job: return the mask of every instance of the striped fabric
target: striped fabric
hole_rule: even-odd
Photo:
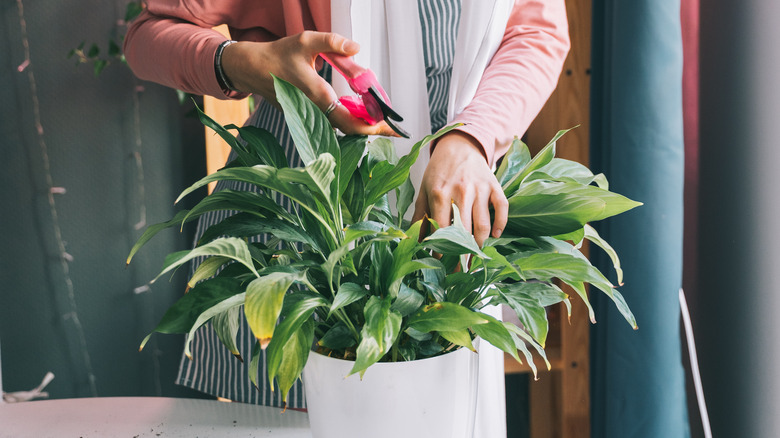
[[[197,331],[191,346],[193,360],[182,357],[177,383],[208,394],[240,402],[272,406],[282,406],[281,393],[270,391],[265,366],[265,352],[262,352],[258,380],[259,388],[255,389],[248,378],[248,365],[254,340],[242,312],[241,321],[236,343],[244,358],[244,362],[239,361],[222,345],[209,324]],[[431,119],[433,131],[440,129],[446,122],[447,98],[458,23],[460,18],[460,0],[418,0],[420,13]],[[271,131],[284,148],[291,167],[303,166],[301,160],[295,149],[281,113],[264,100],[246,123]],[[221,211],[205,214],[199,222],[196,233],[196,241],[207,228],[234,213]],[[303,409],[306,405],[302,384],[299,380],[291,390],[288,397],[288,406]],[[241,182],[223,181],[218,183],[216,190],[252,190],[252,186]],[[253,241],[266,242],[269,236],[257,236]],[[280,199],[284,207],[290,210],[291,206],[287,199]],[[200,261],[196,260],[191,267],[191,274]],[[330,72],[326,71],[324,75],[329,81]],[[236,156],[231,154],[230,160]]]
[[[460,18],[461,0],[418,0],[419,17],[422,30],[424,61],[426,68],[427,85],[432,132],[436,132],[447,123],[447,114],[448,96],[458,25]]]

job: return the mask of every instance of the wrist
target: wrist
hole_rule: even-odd
[[[226,93],[231,91],[238,92],[233,83],[228,76],[225,71],[223,63],[225,49],[238,41],[231,40],[227,40],[219,45],[215,53],[214,64],[215,73],[220,86]]]
[[[481,156],[486,162],[488,161],[483,147],[479,141],[469,134],[458,130],[453,130],[438,139],[435,143],[431,145],[431,154],[433,155],[435,152],[449,154],[472,154]]]

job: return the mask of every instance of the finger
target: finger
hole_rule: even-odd
[[[324,52],[332,52],[347,56],[352,56],[359,52],[360,48],[359,44],[345,37],[335,33],[331,33],[310,31],[306,31],[300,34],[299,39],[300,43],[312,51],[313,55]]]
[[[452,199],[449,192],[437,187],[428,192],[428,207],[432,218],[438,223],[440,227],[446,227],[450,225],[452,216],[452,209],[451,207]]]
[[[496,184],[491,194],[490,201],[494,209],[494,218],[492,230],[492,236],[496,238],[501,236],[505,228],[508,221],[508,201],[500,185]]]
[[[456,197],[455,202],[460,211],[460,219],[465,229],[472,234],[472,210],[478,206],[475,203],[475,196],[471,190],[466,189],[462,195]]]
[[[328,118],[333,126],[348,135],[352,134],[369,135],[377,135],[399,137],[383,120],[374,125],[370,125],[354,116],[343,106],[339,104],[331,113]],[[329,101],[325,108],[326,108],[334,101]]]
[[[490,235],[491,229],[491,225],[489,207],[488,196],[482,195],[478,193],[474,204],[472,213],[474,222],[473,225],[473,235],[479,247],[481,248],[486,240]]]

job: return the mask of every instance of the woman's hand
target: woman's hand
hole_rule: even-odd
[[[272,74],[291,83],[301,90],[324,112],[338,97],[333,89],[317,72],[317,58],[319,53],[330,52],[348,56],[354,56],[361,49],[357,43],[337,34],[309,31],[300,34],[265,43],[251,42],[239,42],[225,47],[222,56],[222,69],[236,90],[257,94],[278,107],[273,84]],[[339,105],[329,114],[329,119],[334,127],[346,134],[356,134],[397,136],[384,121],[372,126],[351,115],[343,105]]]
[[[416,201],[413,222],[423,218],[426,214],[442,226],[450,224],[452,217],[452,201],[458,206],[464,227],[473,233],[480,248],[489,236],[500,237],[507,222],[508,202],[498,181],[493,174],[477,141],[469,135],[458,131],[454,131],[445,135],[438,141],[423,176],[419,195]],[[489,206],[493,206],[495,215],[491,225]]]

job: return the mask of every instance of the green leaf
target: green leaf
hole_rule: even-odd
[[[488,247],[487,242],[483,248],[483,252],[491,258],[488,260],[476,259],[472,267],[472,269],[480,263],[488,269],[498,271],[491,277],[489,282],[492,283],[499,281],[505,278],[510,277],[516,280],[525,280],[524,276],[518,267],[508,261],[495,247],[489,246]]]
[[[390,284],[387,290],[390,296],[393,298],[397,297],[404,277],[414,272],[425,269],[434,269],[440,266],[438,262],[435,258],[429,257],[428,258],[411,260],[404,262],[396,269],[391,267],[392,273],[390,279]]]
[[[501,163],[496,172],[496,177],[502,186],[507,183],[510,179],[516,175],[530,162],[531,158],[530,152],[526,144],[516,137],[515,138],[507,153],[503,156]]]
[[[499,349],[509,354],[519,362],[521,362],[516,349],[514,341],[508,330],[503,323],[497,320],[491,316],[483,313],[478,314],[487,321],[486,323],[472,326],[471,328],[477,336],[488,342]]]
[[[547,370],[551,370],[551,365],[543,348],[536,343],[528,334],[518,327],[511,323],[505,322],[503,324],[514,340],[516,349],[522,352],[526,360],[534,375],[534,378],[537,379],[537,368],[530,351],[528,350],[527,345],[531,345],[545,362]]]
[[[572,241],[574,245],[580,245],[585,236],[585,232],[584,228],[585,227],[578,229],[569,233],[555,235],[554,238],[559,240],[566,241]]]
[[[506,230],[519,236],[555,235],[569,233],[583,227],[584,224],[602,215],[606,208],[606,201],[593,197],[577,197],[564,194],[529,194],[521,196],[517,195],[509,198],[509,204],[508,221]]]
[[[282,357],[276,375],[283,402],[286,407],[288,393],[290,389],[301,374],[308,357],[313,341],[314,335],[315,323],[312,319],[307,319],[298,330],[294,331],[289,338],[282,349]]]
[[[137,17],[143,10],[143,5],[141,1],[132,1],[127,4],[125,13],[124,22],[128,23]]]
[[[549,328],[545,307],[540,300],[531,295],[534,288],[548,288],[547,283],[530,283],[523,282],[505,287],[498,287],[499,295],[495,301],[499,303],[509,305],[516,315],[523,326],[534,339],[544,348],[547,336]],[[566,295],[561,292],[563,296],[560,300],[565,299]]]
[[[126,264],[129,264],[136,253],[142,247],[158,233],[167,228],[182,224],[182,221],[188,216],[189,210],[182,210],[177,213],[174,218],[168,221],[149,226],[134,245],[131,250],[126,260]]]
[[[285,307],[282,312],[283,319],[276,329],[273,337],[267,348],[267,354],[266,359],[269,382],[273,391],[274,389],[274,380],[280,367],[284,354],[283,349],[292,335],[302,327],[305,322],[311,319],[315,309],[318,307],[326,307],[330,305],[322,296],[301,292],[294,292],[285,297]]]
[[[356,351],[356,358],[355,363],[349,374],[360,373],[361,380],[366,369],[384,356],[391,348],[400,331],[402,316],[390,309],[390,298],[382,299],[373,295],[366,304],[364,311],[365,323],[361,331],[361,340]]]
[[[353,242],[359,238],[371,236],[375,236],[388,230],[389,228],[387,225],[373,221],[363,221],[348,226],[345,230],[345,243]],[[405,235],[401,232],[397,232],[395,229],[392,235],[396,237],[402,237]]]
[[[601,220],[624,212],[642,205],[642,203],[637,202],[616,193],[593,186],[569,182],[532,181],[524,185],[513,195],[511,199],[516,199],[524,196],[535,195],[548,195],[557,196],[564,195],[572,199],[586,199],[596,198],[602,200],[605,204],[604,210],[592,218],[585,221],[586,222]],[[512,201],[510,200],[510,212],[512,209]]]
[[[331,197],[331,184],[335,177],[334,171],[336,164],[334,157],[328,153],[323,153],[314,160],[310,161],[303,169],[298,168],[294,169],[288,168],[280,169],[277,174],[281,183],[296,183],[303,184],[307,187],[314,193],[322,194],[323,199],[330,208],[332,213],[334,203]]]
[[[93,69],[94,75],[95,77],[99,76],[103,69],[108,66],[109,62],[106,60],[100,59],[96,59],[94,62]]]
[[[89,58],[94,58],[98,56],[100,52],[100,50],[96,43],[95,45],[94,42],[90,47],[86,55]]]
[[[195,323],[199,315],[216,304],[243,292],[239,281],[231,278],[214,278],[198,284],[186,294],[176,301],[166,312],[153,331],[158,333],[173,334],[188,333]],[[140,347],[142,349],[148,339],[148,335]]]
[[[425,145],[458,127],[461,125],[456,124],[442,129],[435,134],[427,136],[415,144],[411,149],[410,153],[400,158],[398,164],[380,172],[381,174],[374,174],[371,179],[367,182],[365,190],[365,201],[366,205],[372,205],[378,201],[385,194],[401,185],[409,176],[409,170],[418,157],[421,148]],[[378,172],[375,168],[373,172]]]
[[[199,257],[218,256],[230,258],[240,263],[248,268],[253,274],[258,275],[253,263],[251,255],[245,241],[237,238],[221,238],[195,248],[193,250],[176,253],[178,256],[166,261],[164,268],[153,281],[157,280],[159,277],[191,260]]]
[[[293,283],[303,279],[306,273],[275,272],[253,280],[247,287],[246,296],[245,313],[247,321],[254,335],[260,342],[261,348],[266,348],[271,340],[281,311],[285,295]]]
[[[286,123],[297,150],[304,164],[307,165],[318,158],[323,153],[330,153],[338,164],[341,160],[340,149],[333,128],[321,110],[301,91],[288,82],[273,75],[276,98],[283,110]]]
[[[584,237],[605,251],[610,258],[617,275],[617,283],[622,286],[623,282],[623,272],[617,252],[612,247],[607,241],[603,239],[593,227],[586,225],[584,228]]]
[[[400,285],[400,289],[396,298],[392,303],[391,310],[398,312],[401,316],[405,317],[417,311],[422,306],[425,301],[424,295],[402,283]]]
[[[384,295],[387,291],[389,284],[389,279],[390,271],[393,261],[392,253],[388,242],[379,241],[372,244],[369,251],[371,263],[369,270],[369,286],[373,295]]]
[[[325,333],[323,337],[316,342],[321,346],[333,350],[340,350],[352,347],[357,344],[357,340],[355,337],[353,332],[348,328],[344,322],[339,321]]]
[[[583,282],[573,281],[565,281],[565,283],[573,289],[581,299],[586,306],[588,311],[590,322],[596,324],[595,313],[589,300],[588,296],[587,291]],[[571,310],[569,307],[569,317],[571,317]]]
[[[350,136],[342,137],[339,141],[341,153],[341,161],[338,174],[339,186],[338,198],[340,199],[346,190],[353,176],[356,172],[358,165],[364,154],[367,146],[367,136],[360,136],[352,135]]]
[[[432,234],[423,240],[423,246],[433,250],[444,255],[451,255],[474,254],[484,259],[490,258],[480,249],[472,234],[464,228],[459,218],[452,225],[438,229]],[[452,204],[454,217],[458,217],[459,213],[456,204]]]
[[[627,303],[621,293],[614,289],[611,297],[617,308],[626,320],[631,325],[634,330],[638,330],[638,326],[634,316],[629,307]]]
[[[405,215],[414,200],[415,190],[410,178],[407,178],[396,191],[396,199],[397,219],[396,224],[400,227],[402,224]]]
[[[214,256],[207,258],[200,263],[191,277],[187,284],[189,288],[193,287],[199,282],[215,275],[222,266],[232,260],[229,257]]]
[[[233,308],[237,308],[243,304],[245,299],[245,293],[240,293],[224,300],[203,311],[197,318],[195,322],[187,334],[185,342],[184,354],[192,360],[192,356],[190,348],[192,340],[196,331],[214,317]]]
[[[236,339],[239,327],[240,307],[233,307],[213,317],[211,322],[216,334],[223,345],[235,356],[241,361],[244,362],[236,345]]]
[[[121,49],[118,44],[113,40],[115,39],[110,39],[109,41],[108,54],[109,56],[114,57],[119,56],[121,53]]]
[[[409,318],[408,322],[408,326],[422,332],[440,331],[455,331],[474,327],[488,322],[484,315],[458,304],[447,302],[438,302],[433,304],[426,306]]]
[[[248,371],[250,380],[254,387],[259,390],[258,380],[260,360],[261,356],[262,349],[258,341],[255,341],[252,350],[252,354],[250,362]]]
[[[330,309],[329,315],[338,310],[349,305],[350,304],[359,300],[368,294],[368,290],[364,287],[354,283],[346,282],[347,283],[342,283],[337,291]]]
[[[598,269],[591,265],[587,259],[572,254],[558,253],[538,253],[523,257],[511,261],[521,267],[527,278],[547,281],[553,278],[558,278],[564,281],[579,281],[589,283],[597,287],[609,295],[613,292],[613,286]]]
[[[283,148],[273,134],[266,130],[255,126],[249,126],[239,127],[235,125],[227,125],[226,129],[236,129],[241,137],[246,143],[246,148],[248,152],[256,157],[263,164],[269,165],[278,168],[284,168],[289,167],[288,160]]]
[[[341,201],[352,220],[354,222],[360,221],[365,219],[364,214],[365,205],[364,190],[365,186],[363,180],[362,172],[366,172],[363,168],[359,168],[352,176],[346,184],[345,182],[346,187],[342,187],[342,194]]]
[[[394,165],[399,161],[394,144],[389,138],[379,137],[369,142],[367,150],[370,163],[369,166],[371,167],[383,161],[387,161],[389,164]]]
[[[239,213],[239,214],[223,219],[220,223],[210,226],[202,236],[199,243],[207,242],[221,236],[247,238],[267,233],[287,242],[298,242],[306,244],[319,249],[317,244],[312,240],[311,236],[300,227],[283,220],[272,218],[259,219],[255,216],[245,213]]]
[[[194,207],[190,211],[183,222],[187,222],[193,217],[197,217],[208,212],[224,210],[233,210],[246,213],[260,218],[280,216],[294,221],[294,217],[281,207],[273,200],[263,194],[249,191],[222,190],[213,193],[203,199]]]
[[[440,331],[439,333],[443,338],[452,343],[456,345],[465,347],[472,351],[476,351],[472,343],[471,337],[470,333],[468,329],[461,329],[463,330],[451,331]]]
[[[278,172],[288,171],[292,169],[282,169],[278,170],[270,166],[262,165],[258,165],[251,167],[243,167],[222,169],[205,177],[182,192],[176,202],[201,187],[205,186],[212,181],[229,180],[241,181],[264,188],[276,191],[286,196],[308,211],[314,219],[322,225],[319,230],[331,237],[334,242],[336,237],[331,225],[320,213],[317,208],[315,199],[311,192],[304,186],[297,184],[291,184],[282,182],[278,175]]]
[[[548,164],[555,157],[557,140],[573,128],[565,130],[559,130],[556,134],[540,152],[535,155],[533,159],[524,166],[520,172],[516,174],[505,183],[502,186],[506,195],[508,197],[514,193],[526,177],[532,172]]]
[[[246,151],[243,145],[224,127],[206,114],[195,104],[195,109],[201,123],[205,126],[211,129],[223,139],[237,154],[239,159],[243,165],[248,166],[259,164],[259,160],[258,160]]]
[[[525,182],[528,182],[537,179],[566,182],[575,182],[582,185],[589,185],[595,182],[600,189],[609,190],[608,182],[603,174],[594,175],[586,166],[577,162],[560,158],[553,158],[551,162],[541,168],[534,171],[526,177]]]

